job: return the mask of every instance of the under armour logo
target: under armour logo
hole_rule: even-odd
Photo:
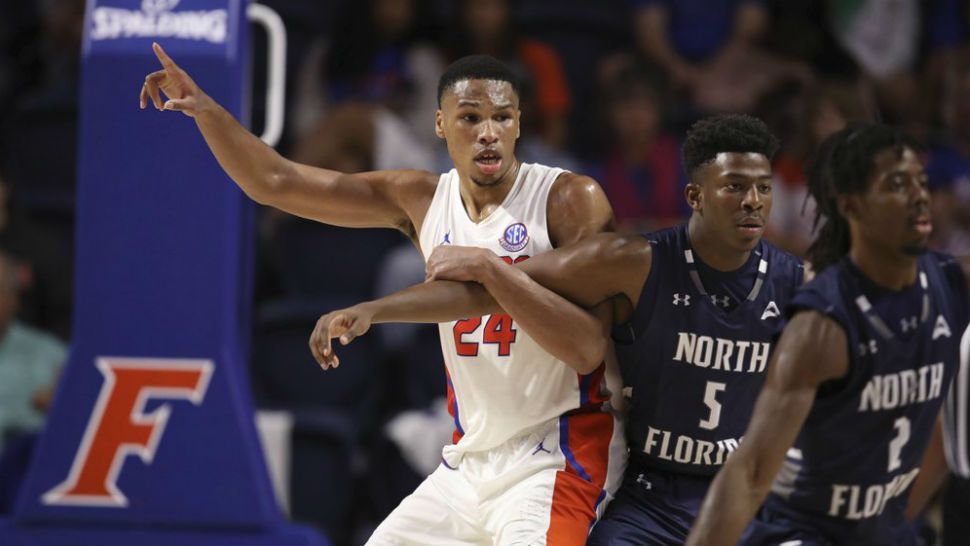
[[[711,294],[710,297],[713,304],[719,306],[727,308],[729,305],[730,301],[728,296],[723,296],[719,299],[720,298],[716,295]]]
[[[918,324],[917,317],[913,316],[909,318],[904,318],[900,320],[902,332],[905,333],[911,329],[915,330]]]
[[[445,233],[443,238],[442,245],[447,244],[451,244],[450,237],[450,229],[449,231]]]
[[[864,356],[878,353],[878,348],[875,340],[869,340],[868,343],[863,342],[859,344],[859,352],[860,356]]]
[[[533,456],[541,452],[551,453],[551,451],[545,448],[544,445],[545,438],[543,438],[536,447],[532,454]]]
[[[676,292],[673,296],[673,305],[677,306],[681,305],[688,306],[690,305],[690,294],[686,294],[682,295]]]
[[[951,337],[952,333],[948,324],[943,315],[939,315],[935,324],[932,336],[932,340],[936,340],[940,337]]]
[[[763,312],[761,316],[761,320],[765,320],[770,318],[774,318],[780,316],[780,312],[775,302],[774,301],[770,301]]]
[[[639,473],[637,477],[636,482],[644,487],[645,489],[650,490],[652,489],[652,483],[646,479],[643,473]]]

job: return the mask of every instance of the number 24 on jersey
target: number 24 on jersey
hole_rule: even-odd
[[[497,355],[502,356],[509,356],[511,352],[511,345],[516,342],[517,331],[513,326],[513,319],[508,314],[492,314],[485,325],[482,338],[483,343],[497,345]],[[457,321],[453,327],[453,331],[457,354],[461,356],[471,357],[478,356],[480,343],[464,340],[464,335],[474,333],[482,325],[482,317],[476,317]],[[510,265],[521,262],[529,258],[529,256],[520,256],[514,259],[508,256],[502,256],[501,259]]]

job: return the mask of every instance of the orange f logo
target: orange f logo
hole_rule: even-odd
[[[44,504],[126,507],[129,500],[117,486],[117,479],[127,455],[138,455],[145,464],[151,464],[171,412],[171,405],[165,404],[148,414],[143,411],[149,398],[184,399],[198,406],[203,401],[214,366],[212,360],[172,359],[145,359],[102,357],[95,362],[105,380],[66,480],[43,495]]]

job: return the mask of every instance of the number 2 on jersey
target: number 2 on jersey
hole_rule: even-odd
[[[482,339],[484,343],[498,345],[497,354],[501,356],[509,356],[511,352],[511,345],[516,341],[517,331],[513,326],[513,319],[508,314],[492,314],[485,326]],[[464,341],[463,335],[475,332],[482,324],[482,316],[457,321],[453,328],[456,351],[459,356],[473,357],[478,355],[479,349],[479,343],[475,342]],[[508,256],[501,256],[502,260],[511,265],[526,260],[530,256],[520,256],[514,259]]]
[[[888,472],[892,472],[901,466],[901,451],[910,438],[911,427],[909,418],[901,417],[894,422],[894,428],[897,432],[896,436],[889,444],[889,453]]]

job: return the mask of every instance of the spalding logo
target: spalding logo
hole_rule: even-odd
[[[189,10],[173,11],[179,4],[181,0],[142,0],[139,10],[135,10],[106,6],[98,6],[92,11],[90,37],[92,41],[126,39],[159,38],[203,41],[219,44],[225,43],[228,37],[228,9],[206,10]]]

